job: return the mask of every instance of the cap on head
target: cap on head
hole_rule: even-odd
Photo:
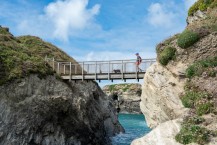
[[[139,53],[134,54],[137,55],[139,55]]]

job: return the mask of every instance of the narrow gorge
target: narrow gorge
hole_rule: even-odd
[[[107,85],[102,88],[103,92],[107,95],[108,99],[112,101],[114,105],[117,109],[121,109],[119,111],[120,113],[129,114],[141,114],[141,110],[140,109],[139,104],[141,100],[141,93],[142,91],[141,84],[131,83],[127,84],[117,84]]]

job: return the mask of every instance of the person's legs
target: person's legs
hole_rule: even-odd
[[[136,66],[138,67],[137,70],[138,71],[142,72],[142,69],[139,67],[140,63]]]

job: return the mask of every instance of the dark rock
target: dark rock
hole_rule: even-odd
[[[124,130],[119,123],[115,110],[110,102],[106,100],[104,94],[95,82],[76,82],[65,83],[52,76],[49,76],[45,79],[40,79],[35,75],[32,76],[10,84],[0,86],[0,144],[4,145],[8,144],[13,145],[25,145],[29,144],[34,145],[105,145],[110,144],[109,137]]]

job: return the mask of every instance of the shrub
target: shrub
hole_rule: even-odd
[[[183,144],[187,144],[195,142],[196,143],[200,144],[204,144],[208,142],[209,140],[209,135],[210,131],[205,128],[201,127],[197,125],[185,123],[184,124],[183,122],[182,127],[180,131],[175,137],[176,141]]]
[[[166,47],[163,51],[159,53],[159,61],[162,65],[166,66],[169,62],[171,60],[175,59],[175,57],[176,49],[172,47]]]
[[[197,125],[202,123],[206,120],[205,119],[199,116],[192,116],[194,117],[191,116],[184,119],[184,121],[185,123]]]
[[[217,66],[217,56],[213,58],[210,58],[206,59],[196,62],[190,66],[186,69],[186,76],[189,78],[191,78],[195,76],[199,76],[202,75],[203,72],[208,71],[208,76],[215,77],[216,75],[216,71],[211,69]]]
[[[209,137],[212,136],[210,135],[215,136],[215,132],[213,131],[208,130],[205,128],[200,126],[200,124],[204,122],[205,120],[204,118],[197,116],[189,116],[185,118],[184,117],[183,123],[181,125],[181,129],[179,133],[175,136],[176,141],[183,144],[196,143],[201,144],[205,144],[209,142]]]
[[[217,7],[217,0],[199,0],[189,9],[188,14],[189,16],[192,15],[198,10],[204,11],[207,10],[208,7],[212,8]]]
[[[190,90],[191,91],[186,91],[185,95],[181,97],[182,104],[187,108],[191,108],[196,110],[196,114],[200,116],[204,114],[206,114],[210,113],[214,111],[214,105],[212,101],[211,103],[211,97],[208,93],[204,92],[202,92]]]
[[[214,108],[214,104],[212,102],[208,102],[206,103],[200,104],[196,106],[196,114],[200,116],[204,114],[207,114],[213,112]]]
[[[210,4],[210,8],[214,8],[217,7],[217,0],[215,0]]]
[[[189,108],[194,108],[197,100],[201,99],[199,98],[204,98],[208,95],[207,93],[192,91],[187,91],[185,95],[182,97],[181,98],[182,104],[183,102],[184,107]]]
[[[200,38],[198,34],[189,30],[186,30],[181,34],[180,35],[178,38],[178,41],[177,42],[179,47],[183,48],[183,49],[187,48],[191,46],[199,40]]]

